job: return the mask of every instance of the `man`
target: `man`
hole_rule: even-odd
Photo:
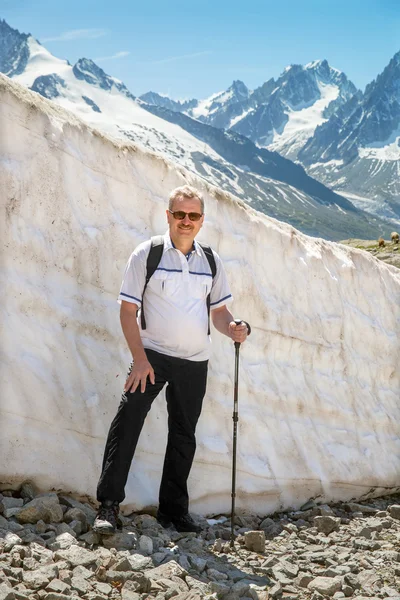
[[[200,193],[192,187],[184,186],[174,190],[169,197],[169,207],[166,212],[169,230],[164,237],[161,259],[143,294],[145,284],[147,259],[151,246],[151,240],[141,244],[134,250],[127,265],[119,297],[121,326],[133,358],[118,411],[111,425],[105,449],[102,471],[97,490],[97,499],[101,504],[93,529],[101,533],[113,533],[117,526],[119,507],[125,496],[124,490],[131,463],[144,421],[153,401],[165,385],[168,414],[168,439],[159,496],[158,520],[165,528],[174,525],[178,531],[201,531],[189,514],[187,481],[195,453],[195,428],[200,415],[205,392],[210,344],[207,297],[210,293],[211,319],[217,330],[238,342],[244,342],[247,336],[247,327],[244,323],[236,325],[227,305],[232,299],[222,264],[217,254],[213,252],[216,269],[215,278],[211,272],[211,266],[203,249],[194,239],[204,223],[204,202]],[[143,309],[146,328],[136,314],[139,308]]]

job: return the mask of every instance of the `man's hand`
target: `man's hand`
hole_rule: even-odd
[[[126,381],[124,388],[124,392],[129,392],[134,393],[140,384],[141,389],[141,393],[144,393],[146,387],[147,377],[149,377],[150,382],[155,385],[155,376],[154,371],[151,365],[147,359],[134,361],[132,370]]]
[[[234,342],[243,343],[246,339],[248,334],[248,330],[247,325],[242,321],[240,325],[236,325],[234,321],[231,321],[228,327],[229,335]]]

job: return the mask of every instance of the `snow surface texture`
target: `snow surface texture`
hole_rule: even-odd
[[[399,370],[400,273],[364,252],[306,236],[288,226],[265,216],[160,157],[110,139],[84,125],[77,117],[0,75],[0,183],[2,207],[1,238],[4,245],[1,284],[7,291],[1,315],[2,353],[0,443],[2,462],[0,480],[4,487],[31,477],[39,486],[94,495],[107,431],[118,404],[130,357],[119,326],[117,295],[126,261],[133,247],[153,234],[165,232],[166,195],[171,189],[186,182],[196,185],[205,193],[207,215],[201,238],[220,252],[233,288],[235,316],[251,321],[253,333],[241,350],[237,484],[237,505],[263,514],[286,507],[297,507],[312,496],[327,500],[361,497],[373,488],[377,494],[399,486],[400,444]],[[190,480],[191,510],[215,515],[230,508],[234,348],[229,339],[213,331],[213,348],[207,394],[198,428],[198,449]],[[156,504],[166,438],[166,413],[164,397],[158,397],[147,419],[127,486],[127,507],[140,508]]]

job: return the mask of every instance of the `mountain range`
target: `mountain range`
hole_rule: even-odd
[[[82,58],[73,65],[54,56],[30,34],[22,34],[0,19],[0,71],[43,96],[76,113],[89,124],[114,136],[124,137],[181,165],[223,190],[230,192],[268,215],[287,222],[308,234],[334,240],[355,237],[387,236],[394,225],[377,215],[368,214],[342,195],[336,193],[308,174],[299,162],[299,157],[311,152],[309,143],[332,118],[361,95],[342,73],[330,67],[326,61],[317,61],[308,65],[288,67],[276,83],[272,79],[251,93],[242,82],[237,81],[225,92],[203,101],[176,102],[152,92],[136,98],[121,81],[107,74],[92,59]],[[315,162],[303,158],[309,173],[315,170]],[[298,126],[300,114],[306,124],[302,130]],[[305,119],[306,112],[312,119]]]
[[[140,96],[141,101],[186,114],[212,126],[242,134],[261,147],[276,151],[302,165],[309,174],[347,197],[360,208],[398,222],[400,217],[400,52],[397,52],[380,75],[361,92],[343,73],[330,66],[326,60],[318,60],[308,64],[287,66],[278,80],[271,79],[251,92],[242,81],[235,81],[227,90],[200,101],[193,99],[188,102],[175,102],[152,92]]]

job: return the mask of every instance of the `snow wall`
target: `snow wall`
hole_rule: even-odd
[[[400,271],[379,262],[365,252],[306,236],[284,224],[254,211],[246,205],[154,155],[103,136],[52,103],[0,75],[1,288],[5,292],[1,310],[1,366],[0,481],[3,489],[30,479],[42,489],[56,489],[94,497],[108,427],[118,405],[130,357],[120,329],[117,296],[126,261],[135,246],[150,236],[166,231],[166,197],[171,189],[186,182],[199,187],[206,197],[206,222],[200,236],[221,254],[234,294],[233,314],[251,322],[254,331],[241,350],[237,482],[237,507],[262,514],[300,505],[311,497],[327,501],[387,493],[400,487]],[[198,429],[198,448],[190,480],[191,510],[204,515],[230,511],[234,350],[231,341],[214,330],[208,389]],[[166,409],[163,395],[158,397],[147,419],[127,486],[126,508],[142,509],[156,504],[166,438]]]

